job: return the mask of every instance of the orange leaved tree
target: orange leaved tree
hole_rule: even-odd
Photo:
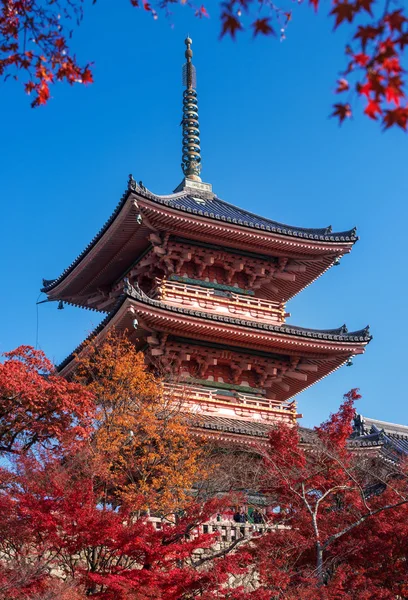
[[[170,512],[184,505],[189,497],[193,484],[202,479],[206,470],[203,465],[201,448],[189,432],[188,418],[174,398],[164,395],[160,379],[147,370],[143,356],[126,337],[112,330],[101,344],[90,343],[77,360],[76,378],[95,396],[97,404],[95,430],[92,441],[93,451],[103,470],[102,476],[106,483],[106,495],[113,494],[119,502],[133,503],[140,510]]]

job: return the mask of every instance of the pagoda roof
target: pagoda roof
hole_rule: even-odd
[[[211,341],[225,339],[233,347],[252,347],[259,350],[276,351],[283,355],[304,356],[316,362],[316,372],[310,373],[301,378],[293,378],[290,373],[284,375],[285,388],[277,390],[277,397],[282,402],[287,400],[338,368],[347,361],[351,355],[362,353],[371,338],[368,328],[349,333],[344,326],[336,329],[324,330],[316,330],[287,325],[276,325],[252,321],[206,312],[173,306],[147,296],[140,290],[127,285],[124,293],[118,300],[114,308],[87,339],[93,339],[112,327],[118,327],[132,332],[137,337],[144,339],[134,329],[136,322],[136,329],[157,330],[176,335],[184,335],[204,341]],[[73,361],[75,355],[81,351],[81,345],[59,365],[59,370],[67,374],[74,368]]]
[[[200,414],[191,418],[192,425],[200,429],[235,434],[260,438],[268,438],[270,431],[277,425],[273,423],[267,423],[255,420],[223,417],[224,416]],[[313,430],[299,426],[298,429],[300,437],[302,441],[309,441],[310,435],[313,435]]]
[[[335,243],[347,241],[356,242],[357,238],[355,228],[347,231],[333,233],[331,226],[320,228],[305,228],[287,225],[261,216],[229,203],[215,196],[211,198],[197,194],[176,193],[168,196],[158,196],[146,191],[143,193],[150,199],[159,204],[173,208],[180,211],[199,216],[203,216],[215,220],[236,224],[240,226],[268,231],[292,237],[331,242]]]
[[[384,454],[388,455],[393,453],[399,455],[408,455],[408,425],[397,424],[365,417],[361,415],[357,414],[354,421],[354,435],[352,444],[363,447],[370,446],[382,446]]]
[[[355,228],[341,232],[332,232],[331,227],[317,228],[303,228],[286,225],[255,214],[226,202],[211,194],[197,192],[193,193],[184,191],[167,195],[155,195],[142,186],[138,185],[131,179],[127,190],[112,214],[98,233],[73,262],[54,280],[43,280],[42,291],[48,294],[51,299],[60,299],[86,307],[86,298],[104,286],[113,285],[149,246],[149,235],[155,231],[163,231],[197,240],[204,240],[241,249],[245,248],[268,256],[285,255],[301,258],[306,255],[317,261],[308,266],[308,272],[300,274],[297,284],[279,283],[285,290],[286,298],[292,297],[336,262],[339,257],[349,252],[357,239]]]

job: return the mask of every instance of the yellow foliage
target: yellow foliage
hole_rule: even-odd
[[[134,346],[126,337],[112,330],[101,344],[90,343],[77,360],[76,378],[87,385],[97,399],[97,421],[92,442],[92,449],[106,499],[128,504],[136,512],[148,510],[156,513],[167,514],[183,507],[190,498],[189,493],[194,483],[205,475],[199,443],[193,439],[188,426],[188,417],[174,401],[163,393],[160,379],[147,370],[142,353],[137,352]]]

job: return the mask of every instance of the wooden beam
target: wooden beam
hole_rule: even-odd
[[[296,275],[291,273],[283,272],[279,272],[279,271],[275,273],[274,278],[292,282],[294,282],[296,279]]]
[[[308,377],[306,374],[297,372],[298,371],[287,371],[284,375],[290,378],[295,379],[301,381],[307,381]]]
[[[302,363],[298,364],[297,368],[303,371],[312,372],[318,372],[318,365],[314,364],[313,364]]]
[[[304,265],[296,263],[291,263],[287,265],[285,269],[287,272],[294,273],[302,273],[306,272],[306,265]]]

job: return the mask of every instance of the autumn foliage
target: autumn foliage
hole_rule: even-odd
[[[146,369],[142,358],[128,339],[112,331],[104,340],[84,345],[75,365],[74,382],[61,378],[42,354],[26,346],[8,354],[0,369],[3,411],[0,423],[2,465],[0,469],[0,597],[5,600],[84,600],[90,597],[102,600],[316,600],[391,600],[408,597],[407,553],[408,519],[408,466],[404,457],[383,447],[368,451],[353,445],[351,424],[359,395],[356,389],[347,394],[340,410],[312,432],[281,424],[270,431],[269,443],[259,447],[258,483],[266,510],[261,530],[255,526],[250,541],[242,536],[241,525],[231,521],[237,536],[221,544],[217,534],[205,532],[202,525],[230,512],[232,497],[203,498],[197,493],[202,479],[213,475],[202,448],[189,432],[189,420],[175,400],[164,394],[160,380]],[[233,461],[237,448],[230,448],[231,469],[237,468]]]
[[[156,530],[146,517],[135,516],[134,505],[121,505],[115,508],[105,501],[105,485],[91,458],[86,451],[61,463],[50,458],[35,459],[32,455],[16,458],[14,475],[2,473],[0,504],[0,550],[2,558],[0,565],[0,596],[5,599],[30,599],[47,597],[54,598],[64,597],[85,599],[90,596],[106,600],[147,599],[179,600],[191,597],[195,590],[205,593],[226,579],[226,565],[198,570],[194,566],[193,554],[199,548],[206,548],[215,542],[212,535],[196,534],[197,525],[210,518],[216,507],[211,503],[201,506],[192,504],[176,519],[169,516],[161,521],[161,528]]]
[[[339,411],[301,443],[300,436],[288,427],[281,426],[270,434],[270,446],[264,454],[265,465],[264,480],[265,492],[269,497],[275,521],[281,528],[262,538],[253,555],[261,576],[261,588],[275,599],[344,599],[357,600],[405,598],[407,594],[406,545],[408,514],[408,470],[403,458],[398,463],[390,456],[356,450],[350,445],[351,424],[354,413],[354,401],[360,397],[354,389],[346,397]]]
[[[77,360],[76,380],[80,382],[97,398],[96,415],[96,429],[92,442],[92,448],[101,463],[102,475],[107,487],[116,498],[141,510],[159,511],[166,514],[186,504],[193,483],[206,476],[206,470],[200,459],[200,448],[189,432],[188,418],[171,396],[164,396],[160,380],[146,369],[143,354],[137,352],[130,340],[111,331],[102,345],[90,344]]]
[[[51,366],[42,354],[29,348],[21,348],[7,355],[3,368],[3,397],[10,414],[3,424],[3,451],[9,450],[8,430],[18,431],[12,456],[0,470],[0,597],[6,600],[84,599],[90,596],[104,600],[147,599],[186,600],[196,596],[213,598],[213,591],[222,587],[232,572],[242,569],[233,558],[215,557],[211,563],[202,559],[202,552],[213,547],[215,536],[198,530],[226,503],[223,499],[198,500],[192,489],[207,473],[199,446],[189,433],[188,423],[176,403],[163,394],[160,381],[147,371],[142,358],[127,339],[112,331],[103,342],[86,346],[77,360],[75,382],[69,382],[51,371]],[[87,414],[87,427],[78,428],[78,418]],[[71,434],[62,436],[62,429]]]
[[[14,453],[26,450],[35,444],[46,445],[83,438],[89,430],[94,408],[93,394],[77,383],[67,381],[57,375],[53,366],[43,353],[28,346],[22,346],[13,351],[4,354],[4,362],[0,364],[0,452]]]
[[[387,0],[307,0],[312,9],[328,10],[334,28],[348,26],[349,39],[345,48],[346,64],[340,75],[335,92],[346,98],[335,103],[332,115],[342,122],[353,115],[353,104],[362,104],[365,115],[374,120],[380,120],[386,129],[396,125],[406,131],[408,122],[408,106],[406,96],[406,83],[403,57],[408,41],[408,23],[406,5],[400,0],[391,3]],[[23,78],[26,92],[34,96],[32,107],[44,104],[50,99],[50,84],[59,81],[87,84],[93,81],[91,64],[79,65],[70,45],[73,28],[82,20],[83,0],[61,0],[49,2],[41,0],[0,0],[0,75],[16,77],[20,74]],[[277,36],[283,41],[290,21],[297,16],[291,1],[282,0],[276,3],[255,0],[229,0],[220,3],[221,37],[230,36],[234,39],[248,29],[256,36]],[[131,5],[150,13],[154,19],[169,13],[170,6],[175,2],[191,5],[183,0],[150,1],[146,0],[130,0]],[[206,6],[193,4],[193,11],[198,18],[209,17]]]

